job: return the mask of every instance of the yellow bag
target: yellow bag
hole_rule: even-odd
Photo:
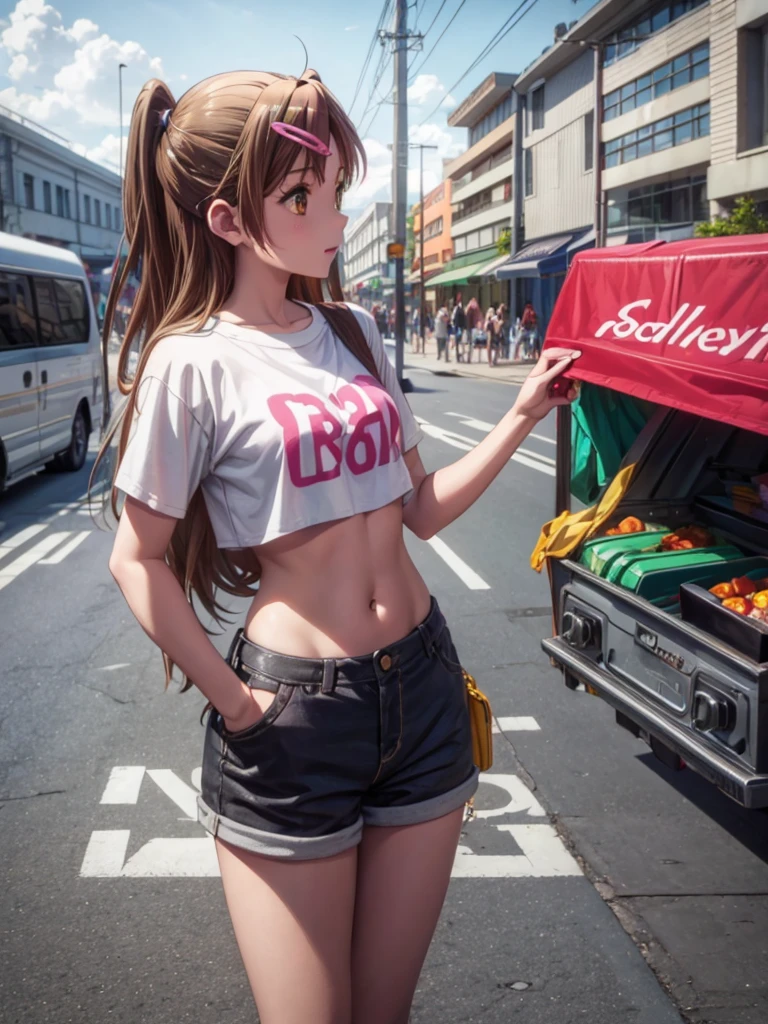
[[[469,673],[462,669],[464,679],[467,687],[468,703],[470,715],[474,764],[482,771],[486,771],[491,767],[493,760],[492,713],[489,700],[477,687],[475,680]]]

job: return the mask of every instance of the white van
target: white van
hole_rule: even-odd
[[[104,396],[103,366],[98,325],[86,272],[78,256],[68,250],[0,232],[0,490],[43,466],[72,471],[79,470],[85,462],[91,430],[100,430]]]

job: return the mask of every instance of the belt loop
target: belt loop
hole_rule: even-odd
[[[433,657],[433,642],[431,638],[430,632],[424,624],[421,622],[418,626],[418,630],[424,647],[425,652],[428,658]]]
[[[324,694],[329,694],[333,692],[335,688],[336,676],[336,659],[323,659],[323,671],[321,691]]]

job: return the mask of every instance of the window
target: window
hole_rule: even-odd
[[[57,302],[64,341],[71,343],[87,343],[89,338],[89,312],[84,285],[81,281],[57,278],[52,281]]]
[[[534,194],[533,158],[533,152],[531,148],[524,150],[524,168],[525,190],[525,196],[528,197]]]
[[[643,38],[662,29],[685,14],[705,5],[709,0],[677,0],[673,2],[667,1],[653,6],[650,13],[639,16],[629,23],[623,28],[607,37],[605,43],[603,64],[607,66],[622,57],[632,52],[643,42]]]
[[[469,130],[469,143],[470,147],[492,131],[511,116],[513,112],[513,96],[511,92],[480,121]]]
[[[55,295],[53,279],[34,277],[33,281],[40,329],[40,339],[42,344],[47,345],[64,343],[65,339]]]
[[[64,205],[64,190],[62,186],[56,185],[56,212],[58,216],[63,217],[65,216]]]
[[[544,108],[545,92],[545,86],[543,84],[533,91],[531,98],[532,130],[540,129],[544,127],[544,119],[545,113]]]
[[[28,280],[25,276],[0,272],[0,351],[12,349],[17,350],[34,346],[37,342],[37,333]]]
[[[605,95],[603,99],[603,120],[607,121],[626,113],[672,90],[709,75],[709,41],[681,55],[651,72]]]
[[[615,167],[641,157],[709,135],[710,131],[709,115],[710,107],[708,102],[687,109],[603,144],[603,163],[605,168]]]
[[[35,210],[34,193],[34,179],[32,175],[24,174],[23,177],[23,184],[25,200],[25,204],[28,209]]]
[[[69,189],[64,189],[64,214],[66,218],[71,219],[71,208],[70,204],[71,200],[71,194]]]
[[[111,207],[109,203],[105,203],[105,225],[110,231],[112,227],[111,216]]]
[[[744,30],[740,35],[739,41],[740,61],[745,70],[744,79],[743,102],[739,102],[739,111],[744,120],[740,127],[740,148],[749,150],[768,144],[768,24],[757,28]]]
[[[96,226],[101,226],[101,205],[100,200],[96,199],[94,201],[94,222]]]
[[[91,221],[91,201],[90,196],[84,194],[83,199],[84,214],[83,217],[85,223],[90,225]]]
[[[657,229],[680,226],[708,220],[708,208],[706,190],[706,175],[697,175],[657,184],[637,187],[628,190],[626,199],[615,201],[608,207],[609,229],[619,231],[631,230],[646,240],[657,237]]]
[[[584,118],[584,170],[589,171],[593,169],[594,161],[594,111],[589,111]]]
[[[47,181],[43,181],[43,188],[44,210],[47,213],[52,213],[52,200],[51,183]]]

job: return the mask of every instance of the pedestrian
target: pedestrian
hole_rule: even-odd
[[[457,462],[428,476],[419,457],[420,430],[400,389],[373,318],[359,307],[342,305],[334,261],[347,219],[340,209],[343,194],[364,164],[364,148],[348,117],[314,71],[300,78],[245,71],[216,75],[185,91],[178,104],[165,84],[153,79],[140,92],[132,114],[124,181],[127,273],[141,267],[139,288],[118,364],[125,416],[106,436],[101,458],[119,430],[113,510],[121,514],[109,567],[138,621],[164,654],[168,681],[175,664],[183,674],[183,691],[197,686],[207,700],[198,818],[214,839],[222,883],[238,946],[263,1024],[403,1024],[446,892],[462,825],[464,803],[477,789],[464,679],[448,627],[403,544],[403,524],[421,538],[431,538],[467,510],[497,475],[537,420],[563,401],[547,396],[550,385],[577,353],[551,350],[522,386],[497,429]],[[209,640],[210,619],[221,621],[220,591],[251,600],[226,660]],[[221,991],[222,979],[209,972],[221,946],[216,904],[195,908],[195,933],[208,949],[200,964],[210,990]],[[126,374],[126,356],[141,338],[136,379]],[[109,295],[107,321],[115,314],[117,282]]]
[[[412,350],[415,354],[419,352],[419,346],[421,330],[421,321],[419,307],[415,306],[412,313],[411,320],[411,342]]]
[[[462,363],[465,338],[466,322],[465,312],[462,303],[461,296],[459,293],[451,315],[451,322],[453,327],[455,339],[456,361]]]
[[[520,324],[515,343],[514,360],[518,361],[518,354],[522,344],[524,355],[529,356],[538,353],[538,341],[537,318],[533,305],[529,300],[524,306],[520,320]]]
[[[374,308],[374,316],[377,328],[382,337],[385,337],[387,333],[388,319],[387,310],[383,305],[377,304]]]
[[[495,342],[494,329],[494,319],[496,315],[496,307],[492,305],[487,308],[484,320],[484,330],[486,337],[486,348],[488,364],[493,366],[493,359]]]
[[[471,362],[473,353],[477,339],[478,329],[482,322],[482,312],[474,295],[467,304],[465,314],[466,327],[468,334],[467,357],[467,362]]]
[[[501,303],[498,308],[496,315],[495,322],[497,345],[497,361],[500,356],[508,361],[510,352],[510,324],[508,308],[505,303]]]
[[[444,354],[446,363],[450,361],[448,348],[450,319],[447,308],[444,304],[439,309],[435,319],[435,335],[437,346],[437,360],[439,361]]]

